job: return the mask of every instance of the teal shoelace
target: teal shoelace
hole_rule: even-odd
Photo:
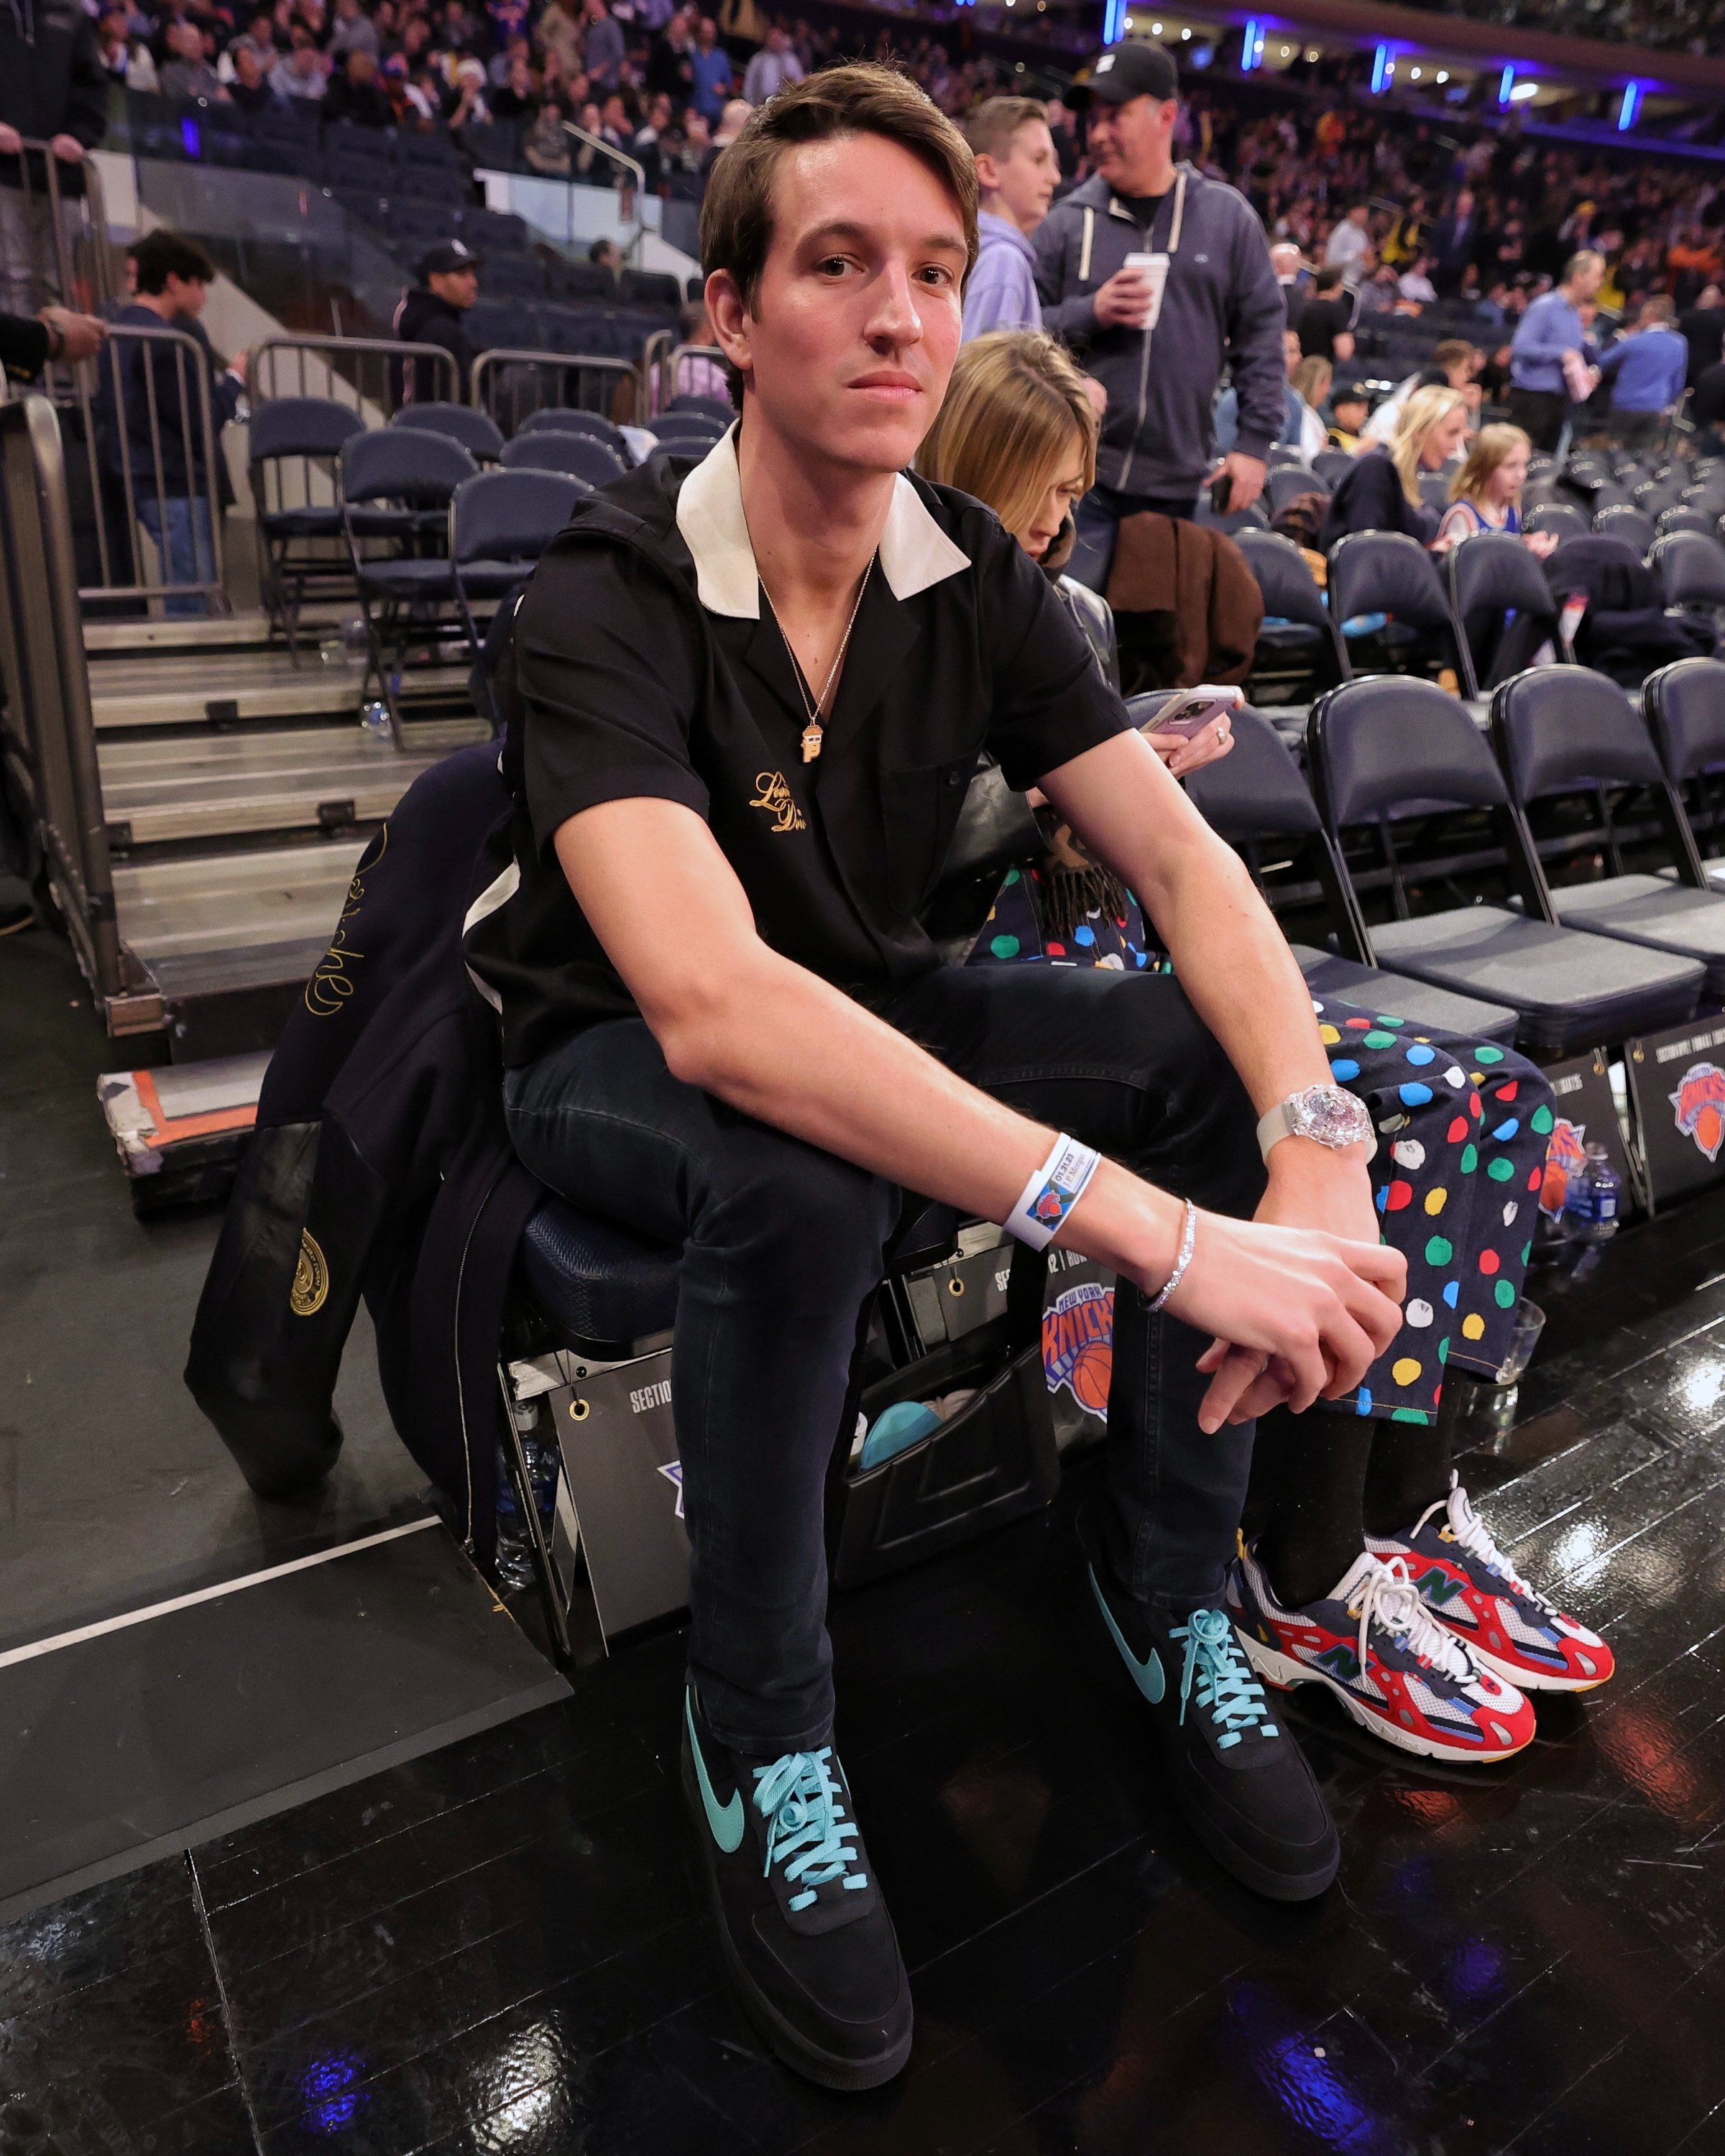
[[[1169,1638],[1186,1644],[1181,1680],[1181,1723],[1195,1687],[1198,1705],[1223,1727],[1218,1748],[1231,1748],[1251,1731],[1267,1739],[1279,1735],[1277,1726],[1264,1719],[1269,1710],[1262,1685],[1253,1676],[1228,1616],[1219,1609],[1201,1609],[1192,1613],[1184,1625],[1170,1630]]]
[[[858,1853],[846,1845],[860,1833],[856,1824],[844,1818],[845,1799],[830,1771],[831,1748],[824,1747],[817,1752],[785,1754],[768,1768],[756,1769],[755,1804],[768,1826],[764,1873],[769,1875],[775,1862],[784,1862],[786,1881],[801,1888],[789,1898],[789,1908],[799,1912],[815,1902],[817,1888],[839,1880],[846,1892],[866,1889],[867,1874],[850,1871]]]

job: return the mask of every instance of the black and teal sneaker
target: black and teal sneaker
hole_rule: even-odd
[[[683,1791],[726,1963],[747,2010],[778,2057],[807,2077],[829,2088],[862,2091],[891,2079],[906,2063],[913,2030],[910,1988],[892,1924],[852,1818],[849,1787],[832,1747],[757,1761],[732,1752],[712,1736],[691,1686],[685,1689],[681,1768]]]
[[[1296,1742],[1271,1708],[1223,1609],[1199,1609],[1183,1620],[1168,1619],[1119,1589],[1099,1552],[1091,1553],[1088,1578],[1105,1625],[1141,1697],[1147,1703],[1170,1788],[1194,1832],[1217,1861],[1248,1887],[1271,1899],[1291,1902],[1312,1898],[1331,1885],[1339,1862],[1339,1838],[1321,1791]]]

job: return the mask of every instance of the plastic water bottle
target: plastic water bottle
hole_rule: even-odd
[[[513,1590],[532,1587],[535,1578],[530,1537],[518,1501],[505,1447],[500,1441],[496,1449],[495,1579],[500,1587]]]
[[[381,699],[372,699],[362,706],[361,722],[362,729],[372,737],[386,741],[393,739],[388,708]]]
[[[1585,1146],[1585,1161],[1579,1172],[1570,1178],[1564,1203],[1564,1216],[1579,1239],[1588,1245],[1599,1245],[1609,1241],[1618,1230],[1621,1185],[1603,1142],[1589,1142]]]

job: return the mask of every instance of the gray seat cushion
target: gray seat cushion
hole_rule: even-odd
[[[1681,1021],[1693,1014],[1706,973],[1699,962],[1528,919],[1507,908],[1481,906],[1373,927],[1373,940],[1381,964],[1445,988],[1512,1008],[1518,1014],[1517,1045],[1536,1055],[1560,1056]]]
[[[1654,875],[1628,875],[1597,882],[1553,890],[1552,901],[1561,921],[1567,927],[1697,960],[1706,967],[1706,993],[1715,998],[1725,993],[1725,895],[1697,891]]]
[[[1422,1028],[1474,1040],[1512,1045],[1517,1027],[1517,1012],[1510,1009],[1399,974],[1373,969],[1327,951],[1295,944],[1293,952],[1313,993],[1350,1003],[1360,1010],[1403,1018]]]

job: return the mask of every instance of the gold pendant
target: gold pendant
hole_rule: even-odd
[[[813,722],[803,730],[801,740],[803,761],[806,764],[813,762],[820,756],[823,742],[823,727],[820,722]]]

